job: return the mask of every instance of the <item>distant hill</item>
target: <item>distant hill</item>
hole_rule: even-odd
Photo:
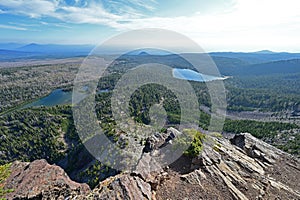
[[[262,50],[260,51],[255,52],[253,53],[262,54],[272,54],[276,53],[269,50]]]
[[[89,45],[68,45],[46,44],[39,44],[33,43],[25,45],[14,43],[3,43],[1,44],[0,45],[0,61],[10,61],[18,59],[33,59],[56,58],[74,57],[79,56],[87,56],[94,47],[95,46]]]
[[[290,73],[300,73],[300,59],[292,59],[258,63],[259,64],[254,64],[243,59],[229,57],[215,56],[211,56],[217,67],[221,75],[230,76],[237,76],[260,75],[278,74],[283,73],[283,74]],[[205,61],[207,58],[205,54],[183,54],[177,55],[173,54],[167,55],[151,55],[145,52],[140,52],[136,55],[125,55],[119,58],[125,60],[129,59],[133,62],[138,64],[153,63],[158,63],[166,65],[175,68],[180,68],[196,70],[185,58],[187,58],[192,61],[193,59]],[[211,67],[210,62],[206,67],[205,64],[201,66],[195,66],[205,70],[199,73],[211,72],[210,71],[209,67]],[[256,53],[250,53],[250,56],[254,55]],[[248,54],[244,53],[243,55],[245,56]],[[278,55],[277,52],[273,54]],[[217,54],[221,56],[221,53]],[[257,53],[258,55],[261,53]],[[268,54],[264,54],[267,56]],[[127,66],[130,67],[130,65]]]
[[[141,56],[149,56],[164,55],[168,55],[173,54],[164,50],[154,49],[150,48],[146,48],[144,49],[138,49],[130,52],[125,55],[134,56],[138,55]]]
[[[294,73],[300,73],[300,59],[294,59],[290,60],[285,60],[270,62],[257,64],[247,65],[240,65],[232,67],[227,67],[222,65],[218,65],[221,72],[221,74],[225,75],[240,76],[251,76],[256,75],[254,76],[263,75],[283,74]]]
[[[299,59],[300,59],[300,53],[284,53],[286,52],[279,53],[275,53],[267,50],[263,50],[263,51],[249,53],[237,52],[215,52],[209,53],[211,56],[222,57],[239,59],[245,62],[247,62],[251,64],[255,64],[269,62],[284,60]]]
[[[144,52],[142,52],[137,55],[142,56],[146,56],[151,55],[149,53],[142,51]]]
[[[235,74],[236,71],[240,69],[240,67],[243,67],[249,65],[249,63],[245,61],[235,58],[220,57],[216,56],[212,56],[212,58],[218,68],[218,69],[222,75],[231,75]]]

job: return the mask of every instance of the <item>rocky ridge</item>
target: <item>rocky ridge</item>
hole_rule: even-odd
[[[155,172],[148,169],[152,162],[151,153],[157,146],[151,143],[153,138],[148,140],[147,145],[147,151],[144,152],[142,161],[134,172],[125,172],[109,178],[103,181],[91,191],[86,184],[79,184],[70,180],[60,167],[47,164],[45,160],[40,160],[29,163],[14,162],[11,168],[12,170],[11,176],[4,182],[5,188],[9,189],[14,188],[13,192],[7,195],[7,199],[139,199],[236,199],[240,200],[253,199],[300,199],[300,163],[298,159],[271,146],[255,138],[247,133],[240,134],[235,136],[229,140],[224,138],[217,134],[212,133],[207,135],[202,153],[198,156],[193,158],[183,156],[175,162],[169,166],[164,168],[157,168]],[[169,130],[170,135],[173,132]],[[160,143],[163,141],[156,141]]]

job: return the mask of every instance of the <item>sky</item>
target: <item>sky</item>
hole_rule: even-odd
[[[205,51],[244,51],[248,52],[268,49],[274,51],[300,52],[300,0],[294,0],[170,0],[52,0],[0,0],[0,43],[13,42],[19,43],[66,44],[98,44],[118,34],[131,30],[143,28],[161,28],[171,30],[185,35],[198,43]]]

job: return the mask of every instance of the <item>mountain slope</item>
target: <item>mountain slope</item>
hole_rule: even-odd
[[[299,73],[300,73],[300,59],[294,59],[290,60],[285,60],[273,62],[265,63],[258,64],[241,67],[236,72],[237,74],[242,75],[263,75],[280,74]]]
[[[222,75],[237,76],[253,76],[266,75],[283,74],[300,73],[300,59],[284,60],[263,63],[257,64],[250,64],[250,65],[244,62],[237,60],[226,58],[217,57],[213,57],[214,60],[219,70]]]

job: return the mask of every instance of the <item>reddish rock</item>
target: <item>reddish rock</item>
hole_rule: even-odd
[[[87,194],[90,192],[89,186],[86,184],[80,184],[75,182],[70,179],[63,169],[58,166],[48,164],[46,160],[37,160],[30,163],[21,162],[17,161],[12,164],[11,169],[12,173],[4,183],[6,189],[13,189],[12,193],[7,194],[6,198],[9,199],[63,199],[70,198],[74,196],[82,194],[82,195]]]

